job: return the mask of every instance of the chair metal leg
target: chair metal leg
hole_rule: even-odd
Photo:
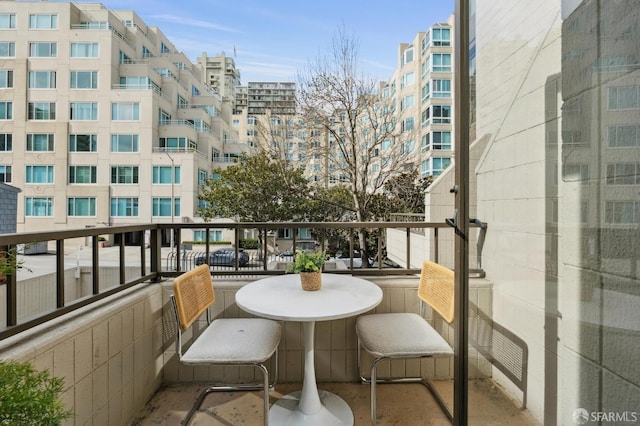
[[[265,365],[261,363],[253,365],[262,372],[263,378],[263,383],[260,385],[239,385],[217,386],[211,386],[205,389],[201,392],[190,410],[180,424],[184,426],[188,425],[194,414],[199,410],[207,395],[214,392],[228,391],[249,391],[262,390],[264,393],[263,397],[264,403],[264,426],[268,426],[269,400],[269,392],[274,389],[278,379],[278,369],[277,365],[278,361],[278,352],[276,349],[275,358],[275,363],[276,363],[273,383],[269,383],[269,372]]]
[[[453,422],[453,417],[452,413],[439,393],[435,388],[430,380],[422,377],[390,378],[377,378],[377,364],[381,361],[387,359],[391,360],[391,357],[382,357],[374,359],[371,368],[370,378],[368,379],[361,375],[361,359],[360,361],[361,349],[360,341],[358,338],[357,351],[357,367],[361,382],[366,384],[370,384],[371,388],[371,406],[370,410],[371,416],[371,425],[375,426],[377,420],[376,405],[376,384],[383,384],[418,383],[426,387],[432,395],[449,421]]]

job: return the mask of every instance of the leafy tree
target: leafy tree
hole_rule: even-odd
[[[236,218],[241,221],[254,222],[281,221],[292,221],[304,219],[307,211],[304,207],[309,193],[308,183],[300,169],[291,167],[290,163],[279,160],[273,160],[264,152],[260,152],[255,155],[241,157],[238,162],[224,169],[218,168],[213,170],[214,178],[208,179],[202,187],[199,199],[206,201],[206,207],[199,210],[199,214],[207,221],[217,217]]]

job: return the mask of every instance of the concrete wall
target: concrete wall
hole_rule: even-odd
[[[477,61],[477,137],[490,136],[490,140],[476,168],[477,182],[478,215],[489,223],[483,255],[483,264],[488,277],[494,284],[493,319],[508,326],[511,331],[525,340],[531,350],[529,360],[528,408],[539,419],[543,418],[545,399],[545,348],[544,333],[545,311],[545,198],[545,122],[551,118],[545,115],[546,96],[545,89],[548,77],[560,71],[560,35],[559,2],[555,0],[540,0],[527,3],[519,2],[516,9],[510,0],[492,1],[477,1],[476,13]],[[517,392],[505,379],[502,384],[517,397]]]

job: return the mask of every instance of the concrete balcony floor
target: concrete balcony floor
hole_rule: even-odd
[[[446,425],[450,423],[426,388],[419,384],[386,384],[378,386],[377,424],[381,426],[386,425],[417,426],[430,425]],[[528,411],[520,409],[518,404],[510,399],[492,380],[473,380],[469,384],[469,397],[470,403],[468,424],[473,425],[513,425],[536,426],[541,424],[532,417]],[[262,425],[262,400],[260,392],[219,392],[208,395],[199,412],[192,418],[191,425]],[[160,425],[179,425],[199,393],[207,384],[191,384],[162,386],[132,424],[141,426]],[[369,410],[369,386],[357,383],[319,383],[318,387],[336,394],[346,401],[352,409],[356,426],[370,425]],[[271,394],[270,403],[272,404],[285,394],[301,389],[301,383],[279,383]],[[440,381],[434,383],[447,402],[451,407],[452,393],[452,381]]]

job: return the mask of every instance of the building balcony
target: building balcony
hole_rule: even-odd
[[[0,358],[31,362],[39,369],[46,369],[65,380],[64,403],[75,412],[68,424],[106,423],[113,424],[179,424],[201,388],[213,381],[253,378],[253,372],[231,367],[204,369],[180,365],[175,352],[175,329],[169,300],[173,278],[195,266],[198,256],[206,258],[221,245],[208,240],[213,230],[226,231],[234,247],[253,236],[265,243],[245,248],[251,260],[241,267],[237,260],[229,266],[211,266],[217,299],[213,317],[248,317],[235,303],[235,293],[247,283],[265,276],[285,273],[279,264],[290,262],[300,243],[294,231],[288,241],[278,238],[277,229],[308,229],[323,249],[326,231],[366,229],[385,235],[388,251],[404,263],[371,261],[371,268],[357,268],[354,255],[326,262],[326,272],[359,275],[383,288],[383,300],[374,312],[420,312],[417,291],[419,270],[411,252],[423,250],[415,237],[429,238],[437,249],[430,256],[433,261],[443,254],[450,229],[446,224],[405,220],[401,222],[359,223],[260,223],[152,224],[0,236],[0,247],[20,250],[36,241],[46,242],[47,252],[33,255],[18,255],[22,267],[0,287]],[[519,341],[491,322],[492,284],[483,278],[470,278],[470,290],[473,351],[469,355],[469,402],[482,408],[471,421],[480,424],[537,424],[528,412],[519,408],[526,403],[526,356],[517,367],[525,370],[524,392],[516,397],[503,391],[503,384],[493,377],[500,370],[500,355],[483,336],[499,331],[518,348]],[[340,395],[354,412],[355,424],[369,424],[369,386],[357,383],[355,317],[317,323],[316,332],[316,373],[319,387]],[[448,424],[447,418],[423,386],[406,384],[378,386],[379,424]],[[196,419],[204,424],[255,424],[261,421],[259,393],[219,393],[208,396]],[[271,403],[301,386],[304,357],[302,327],[298,322],[285,322],[280,346],[279,381],[271,395]],[[412,371],[433,379],[451,408],[453,397],[453,359],[440,358],[414,361],[396,360],[378,368],[390,375]],[[453,346],[454,329],[428,309],[425,318]],[[183,243],[183,236],[205,229],[205,244]],[[177,251],[163,244],[171,230]],[[283,246],[290,242],[293,253],[278,253],[276,245]],[[375,257],[387,259],[379,245]],[[355,253],[352,238],[347,253]]]

